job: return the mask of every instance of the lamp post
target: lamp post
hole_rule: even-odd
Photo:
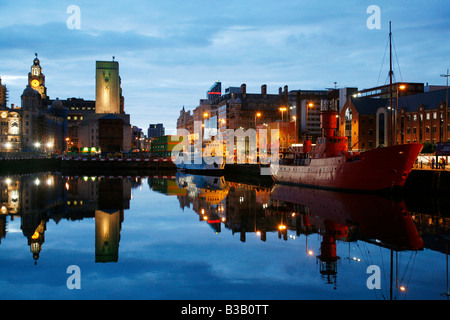
[[[396,90],[396,106],[394,120],[395,121],[394,124],[395,124],[394,133],[396,138],[395,139],[396,144],[398,144],[397,141],[397,118],[399,103],[399,90],[403,90],[407,87],[404,85],[398,85],[397,83]]]
[[[313,109],[312,108],[314,107],[314,103],[311,102],[307,104],[306,111],[305,127],[305,131],[308,132],[308,128],[309,114],[309,108]]]
[[[446,79],[446,103],[445,112],[446,112],[445,116],[446,122],[446,126],[448,126],[448,113],[447,115],[448,109],[448,77],[450,76],[449,73],[449,69],[447,69],[447,73],[445,74],[441,74],[440,77],[445,77]],[[448,137],[447,138],[448,140]]]
[[[298,117],[294,116],[292,117],[295,123],[295,143],[299,142],[298,141],[297,126],[297,118]]]
[[[285,135],[283,135],[283,124],[284,120],[283,115],[284,111],[287,111],[287,108],[285,107],[280,107],[279,110],[281,111],[282,115],[282,121],[280,127],[280,131],[281,145],[281,149],[284,149],[284,141]]]
[[[208,121],[209,122],[208,118],[209,114],[206,112],[204,112],[203,115],[203,120],[204,118],[202,126],[203,128],[203,137],[205,137],[206,133],[207,129],[209,134],[209,124],[208,122],[208,127],[206,124],[207,119]]]
[[[287,111],[287,108],[285,107],[280,107],[279,110],[281,111],[282,115],[282,123],[284,118],[283,117],[284,110],[285,111]]]
[[[283,119],[284,111],[287,111],[287,108],[285,107],[281,107],[280,110],[282,114],[282,122],[284,122],[284,117]]]
[[[255,114],[255,129],[256,131],[257,122],[257,118],[260,117],[261,117],[261,112],[260,114],[259,112]]]

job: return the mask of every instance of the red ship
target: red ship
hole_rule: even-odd
[[[337,112],[333,110],[326,110],[321,112],[322,120],[323,137],[318,139],[316,145],[312,145],[311,138],[305,138],[302,149],[298,152],[292,149],[281,158],[279,164],[271,164],[272,176],[276,182],[290,184],[331,189],[362,191],[368,192],[383,191],[391,191],[403,188],[406,180],[418,155],[424,146],[418,143],[405,144],[379,148],[363,152],[353,152],[348,150],[347,143],[347,138],[337,135]]]

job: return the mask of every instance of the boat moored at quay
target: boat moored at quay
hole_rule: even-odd
[[[290,184],[331,189],[368,192],[391,191],[402,189],[417,157],[424,145],[418,143],[404,144],[378,148],[363,152],[357,152],[349,151],[347,145],[347,138],[337,135],[337,112],[333,110],[325,110],[321,112],[322,120],[323,137],[319,138],[313,147],[310,136],[304,139],[302,150],[298,151],[292,149],[281,158],[279,164],[271,164],[272,176],[276,182]]]

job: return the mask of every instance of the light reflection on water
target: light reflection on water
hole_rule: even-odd
[[[404,200],[392,200],[378,196],[350,194],[271,184],[263,181],[249,183],[241,180],[183,174],[165,177],[133,177],[63,176],[54,172],[0,178],[0,299],[324,299],[448,299],[447,250],[449,240],[447,206],[443,204],[429,212],[417,211],[414,202],[408,207]],[[68,290],[67,284],[67,267],[77,265],[81,271],[81,289]],[[381,289],[367,288],[368,266],[379,266]]]

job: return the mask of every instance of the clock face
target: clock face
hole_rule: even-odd
[[[35,79],[31,81],[32,88],[33,87],[38,87],[40,83],[39,84],[39,80]]]

